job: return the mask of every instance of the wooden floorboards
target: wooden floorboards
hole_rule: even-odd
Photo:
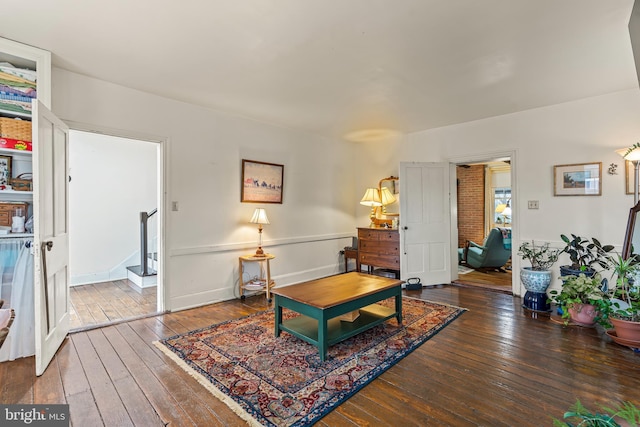
[[[552,425],[552,417],[560,417],[578,398],[583,404],[593,407],[598,404],[613,405],[621,400],[640,401],[640,356],[629,349],[606,341],[594,328],[568,327],[549,321],[550,317],[523,311],[520,298],[480,289],[446,285],[405,292],[408,296],[465,307],[468,311],[318,422],[317,426],[533,426]],[[35,378],[33,357],[0,364],[0,402],[5,403],[69,403],[72,426],[240,426],[246,423],[153,345],[154,340],[249,314],[268,307],[263,295],[242,301],[236,300],[71,334],[43,376]]]
[[[512,272],[510,269],[501,271],[496,270],[488,271],[479,271],[475,270],[469,273],[463,274],[459,274],[458,278],[453,283],[463,286],[477,287],[512,294]]]
[[[157,312],[157,286],[141,289],[127,279],[107,282],[76,286],[70,287],[70,326],[72,330],[107,324],[152,314]]]

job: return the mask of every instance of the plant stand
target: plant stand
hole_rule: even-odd
[[[547,301],[548,297],[546,292],[537,292],[527,291],[523,298],[523,302],[522,307],[528,310],[539,312],[550,312],[551,310],[550,304]]]
[[[550,284],[551,280],[551,272],[547,270],[541,271],[533,270],[529,267],[522,267],[520,274],[521,281],[527,291],[524,296],[522,307],[528,310],[539,312],[547,312],[551,311],[550,304],[547,302],[548,298],[546,291]]]

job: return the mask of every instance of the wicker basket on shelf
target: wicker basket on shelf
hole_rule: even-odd
[[[0,137],[13,139],[23,141],[32,142],[31,122],[26,120],[14,119],[10,118],[0,117]]]
[[[32,173],[22,173],[18,177],[10,179],[10,183],[14,191],[33,191]]]

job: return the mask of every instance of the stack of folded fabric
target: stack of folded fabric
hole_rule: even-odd
[[[37,98],[36,85],[36,71],[22,68],[18,68],[7,62],[0,62],[0,110],[18,115],[27,116],[31,116],[31,100]]]

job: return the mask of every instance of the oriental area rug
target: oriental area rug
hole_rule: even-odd
[[[327,361],[321,363],[317,348],[285,332],[276,338],[274,332],[274,311],[270,310],[160,340],[153,343],[252,426],[305,426],[313,424],[378,376],[436,334],[466,310],[460,308],[411,298],[403,297],[403,325],[399,327],[393,319],[328,348]],[[283,308],[283,320],[300,315]],[[378,303],[393,308],[394,298]]]

